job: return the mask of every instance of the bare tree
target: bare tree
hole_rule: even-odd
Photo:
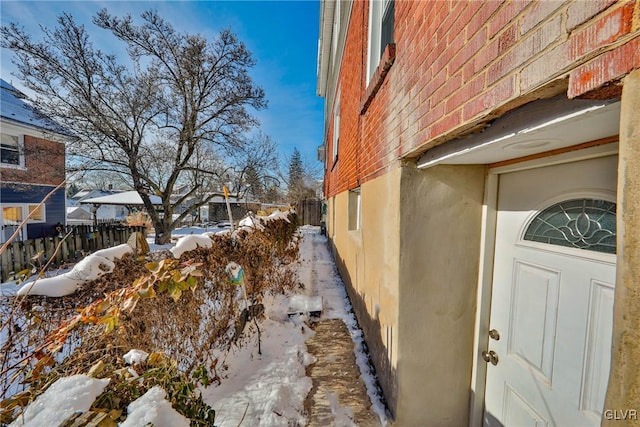
[[[215,40],[209,41],[200,35],[180,34],[153,10],[141,14],[142,24],[136,25],[131,17],[117,18],[103,9],[93,19],[94,24],[110,33],[126,45],[130,60],[121,61],[114,55],[104,53],[94,47],[84,26],[78,25],[70,14],[61,15],[54,30],[43,28],[43,41],[36,41],[15,23],[0,28],[1,46],[13,50],[22,82],[36,94],[39,109],[72,131],[79,138],[67,148],[75,169],[115,172],[123,176],[140,195],[156,229],[156,243],[165,243],[170,240],[171,231],[189,212],[185,211],[174,220],[172,216],[175,207],[207,185],[206,175],[220,178],[220,169],[210,170],[205,158],[212,162],[245,151],[251,143],[243,134],[258,124],[248,108],[260,109],[266,106],[263,90],[255,85],[247,71],[255,64],[250,52],[229,30],[221,31]],[[199,176],[190,191],[177,200],[170,199],[175,186],[197,172]],[[156,194],[162,198],[162,215],[153,205],[148,194]],[[199,206],[209,202],[205,196],[198,201]]]

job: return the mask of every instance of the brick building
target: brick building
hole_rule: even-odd
[[[1,85],[0,124],[0,132],[2,139],[0,146],[0,193],[1,221],[0,242],[3,242],[11,236],[30,212],[35,211],[19,234],[18,239],[37,238],[57,234],[56,224],[65,224],[65,186],[51,194],[43,206],[37,207],[43,199],[65,179],[65,151],[64,140],[68,138],[68,132],[55,123],[39,114],[26,100],[26,96],[6,81],[0,79]]]
[[[640,1],[332,1],[321,2],[318,78],[318,94],[325,98],[325,193],[328,204],[327,230],[338,265],[367,340],[378,376],[396,426],[520,425],[605,425],[640,407],[640,313],[640,179]]]

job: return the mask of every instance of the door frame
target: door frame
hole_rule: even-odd
[[[478,276],[476,310],[474,334],[471,383],[471,397],[469,419],[469,426],[474,427],[482,427],[483,422],[487,364],[481,357],[481,352],[488,349],[488,339],[487,331],[489,330],[496,234],[499,178],[501,174],[573,162],[618,154],[618,143],[616,142],[563,153],[547,157],[543,157],[502,166],[493,167],[489,165],[485,179],[485,186],[482,215],[479,268]]]

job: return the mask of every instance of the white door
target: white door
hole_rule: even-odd
[[[482,355],[488,361],[484,424],[491,426],[557,426],[561,427],[599,425],[604,403],[609,371],[614,286],[615,282],[615,195],[617,171],[617,156],[601,158],[504,174],[499,179],[497,226],[490,325],[489,352]]]

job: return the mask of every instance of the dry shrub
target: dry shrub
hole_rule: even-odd
[[[240,230],[231,235],[215,235],[213,248],[200,248],[182,255],[180,262],[197,265],[202,274],[193,292],[187,291],[176,301],[166,293],[159,292],[152,298],[141,298],[132,312],[122,311],[115,332],[105,334],[103,325],[84,324],[69,337],[63,350],[65,357],[57,356],[55,365],[47,371],[35,375],[26,369],[33,366],[33,359],[26,358],[27,368],[8,370],[18,375],[30,387],[29,399],[35,398],[59,377],[88,372],[92,367],[100,363],[102,375],[114,378],[105,392],[107,396],[97,400],[103,405],[113,405],[109,409],[124,409],[143,389],[135,389],[130,399],[123,395],[122,387],[115,374],[124,367],[122,355],[131,349],[140,349],[149,353],[162,352],[168,359],[174,361],[177,372],[186,377],[208,378],[208,373],[215,372],[217,360],[211,360],[211,349],[227,351],[234,342],[235,328],[244,305],[239,287],[230,283],[224,267],[232,261],[244,267],[246,291],[251,304],[259,304],[267,293],[283,293],[297,284],[292,264],[297,259],[298,249],[295,214],[291,214],[288,222],[281,219],[266,222],[264,229],[251,232]],[[27,297],[13,316],[22,322],[8,322],[21,339],[9,340],[5,354],[24,354],[29,352],[63,321],[73,315],[78,308],[86,307],[114,290],[130,287],[135,278],[150,274],[144,263],[131,256],[126,256],[117,261],[114,272],[85,285],[79,292],[63,298]],[[15,383],[3,377],[3,398],[10,396],[9,387],[15,392]],[[5,369],[12,362],[5,356]],[[196,405],[197,413],[204,409]],[[171,383],[164,386],[172,389]]]

